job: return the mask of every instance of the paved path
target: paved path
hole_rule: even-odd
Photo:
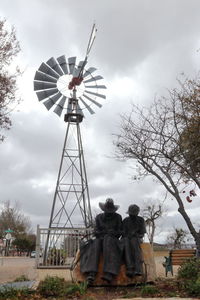
[[[0,257],[0,283],[3,283],[15,280],[18,276],[24,275],[30,280],[36,280],[37,274],[37,272],[35,268],[35,259],[33,258],[21,257]],[[165,277],[165,270],[162,264],[164,260],[164,256],[168,254],[168,252],[158,251],[155,252],[155,257],[156,267],[157,277]],[[178,273],[177,272],[178,266],[174,266],[174,274]],[[168,277],[171,277],[171,274],[168,274]]]
[[[15,280],[18,276],[24,275],[30,280],[35,280],[37,275],[35,267],[35,259],[31,258],[23,257],[0,257],[0,283],[4,283]]]

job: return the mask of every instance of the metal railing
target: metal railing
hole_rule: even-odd
[[[93,230],[92,228],[41,228],[38,225],[37,229],[36,252],[36,268],[66,268],[70,269],[73,263],[80,246],[80,241],[91,239]]]

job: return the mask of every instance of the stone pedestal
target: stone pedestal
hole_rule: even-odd
[[[117,277],[113,280],[111,284],[106,284],[101,278],[103,274],[103,258],[101,257],[99,264],[98,273],[94,282],[94,286],[103,286],[107,285],[120,286],[129,285],[137,283],[152,282],[155,280],[156,276],[156,270],[153,252],[151,245],[148,243],[142,243],[141,245],[143,256],[144,262],[143,266],[144,274],[143,276],[136,276],[132,278],[131,279],[126,276],[126,270],[125,265],[121,265],[120,271]],[[79,253],[77,253],[77,263],[72,273],[72,276],[75,282],[82,282],[86,280],[85,276],[80,272],[79,255]]]

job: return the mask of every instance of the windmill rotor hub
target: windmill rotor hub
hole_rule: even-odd
[[[80,86],[81,82],[82,84],[83,78],[84,77],[73,77],[68,86],[69,90],[71,90],[77,86]]]
[[[76,96],[79,97],[83,96],[84,90],[85,92],[85,87],[83,82],[81,80],[78,85],[77,83],[76,85],[76,80],[74,80],[73,76],[69,74],[65,74],[67,75],[63,75],[58,79],[57,83],[57,87],[60,93],[61,93],[68,98],[72,97],[72,91],[75,87],[76,91]]]

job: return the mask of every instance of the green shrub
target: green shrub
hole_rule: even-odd
[[[29,279],[26,275],[22,275],[18,277],[12,282],[18,282],[29,281]]]
[[[41,295],[45,297],[61,297],[65,295],[75,295],[73,294],[83,295],[85,294],[87,289],[87,285],[85,282],[78,284],[73,284],[66,282],[64,278],[62,278],[55,276],[47,276],[44,280],[40,282],[37,289],[40,294]]]
[[[196,281],[197,282],[189,281],[186,287],[185,288],[186,291],[189,296],[200,296],[200,283]]]
[[[178,271],[178,276],[176,277],[180,280],[197,280],[200,275],[200,259],[195,257],[195,258],[188,259],[185,263],[182,264]]]
[[[56,297],[58,296],[62,296],[66,294],[67,284],[67,283],[64,278],[62,278],[55,276],[48,276],[42,281],[40,281],[40,282],[37,289],[39,293],[43,296],[48,297],[52,296]]]
[[[0,299],[4,299],[11,298],[11,299],[17,296],[19,292],[19,291],[14,288],[10,287],[3,287],[0,291]]]
[[[168,291],[166,296],[169,297],[177,297],[177,292],[175,291]]]
[[[154,295],[158,293],[158,288],[154,286],[148,285],[144,285],[146,286],[142,287],[141,291],[141,295],[144,296]]]
[[[67,287],[66,294],[69,295],[75,294],[84,295],[86,293],[87,287],[87,283],[85,282],[83,282],[79,284],[74,283],[76,284],[71,284]]]
[[[195,257],[195,258],[190,259],[181,266],[178,271],[178,275],[177,277],[179,282],[179,286],[183,289],[184,289],[187,294],[193,296],[200,296],[200,259]]]
[[[10,299],[21,299],[22,296],[28,296],[26,295],[30,294],[30,290],[26,288],[20,289],[18,289],[14,287],[5,287],[7,286],[0,288],[0,299],[7,299],[5,300]]]
[[[129,292],[125,295],[121,297],[123,298],[135,298],[137,296],[135,292]]]

